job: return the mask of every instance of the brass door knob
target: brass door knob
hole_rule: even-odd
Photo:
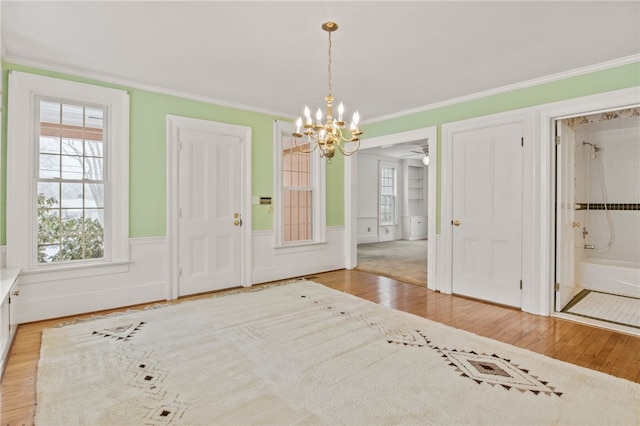
[[[452,224],[455,226],[460,226],[460,221],[456,220],[451,222],[453,223]]]
[[[15,290],[13,293],[14,296],[19,296],[20,292],[20,290]]]

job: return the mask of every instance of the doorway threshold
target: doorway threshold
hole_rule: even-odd
[[[596,327],[607,329],[638,337],[640,337],[640,329],[630,326],[599,320],[565,312],[554,312],[551,316]]]

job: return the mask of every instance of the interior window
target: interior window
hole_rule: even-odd
[[[380,171],[380,219],[381,225],[392,225],[396,224],[396,169],[392,167],[381,166]]]

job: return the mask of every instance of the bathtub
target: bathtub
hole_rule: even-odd
[[[577,263],[576,271],[576,281],[582,288],[603,292],[640,298],[640,262],[623,261],[597,258],[587,258]]]

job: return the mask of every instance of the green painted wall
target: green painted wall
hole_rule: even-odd
[[[149,237],[165,235],[165,150],[166,114],[172,114],[252,127],[253,143],[252,195],[273,196],[273,160],[272,121],[278,117],[171,96],[7,63],[3,63],[3,86],[7,88],[8,71],[13,70],[128,90],[131,104],[130,143],[130,237]],[[640,62],[531,87],[365,125],[365,137],[361,145],[366,146],[366,138],[381,136],[436,125],[438,129],[438,151],[441,152],[441,125],[445,123],[625,88],[640,86]],[[344,159],[337,155],[327,167],[327,226],[344,225]],[[6,168],[6,138],[7,90],[3,92],[2,181],[0,200],[0,244],[5,244]],[[273,228],[273,214],[266,212],[265,206],[253,206],[253,230],[269,230]],[[439,205],[441,195],[438,189],[437,200]],[[438,233],[441,226],[438,219]]]
[[[142,90],[3,62],[3,87],[8,88],[8,72],[12,70],[53,77],[101,86],[127,90],[130,94],[130,237],[145,237],[164,236],[166,228],[165,206],[166,202],[166,175],[165,171],[166,151],[166,115],[170,114],[252,127],[252,195],[273,197],[273,120],[283,118]],[[344,225],[343,159],[335,159],[328,168],[327,187],[327,225],[332,226]],[[6,171],[7,89],[2,96],[3,107],[2,158],[2,178],[0,214],[0,244],[6,244]],[[252,206],[253,230],[273,230],[273,213],[267,212],[264,206]]]
[[[443,107],[416,113],[362,126],[366,137],[376,137],[432,126],[438,126],[438,165],[442,151],[441,130],[442,124],[518,109],[616,90],[633,87],[640,86],[640,63],[634,63],[618,67],[504,93]],[[437,205],[441,203],[440,183],[441,171],[439,166],[437,173],[438,182]],[[440,233],[440,218],[438,214],[437,221],[437,233]],[[366,147],[366,138],[362,142],[362,146]]]

